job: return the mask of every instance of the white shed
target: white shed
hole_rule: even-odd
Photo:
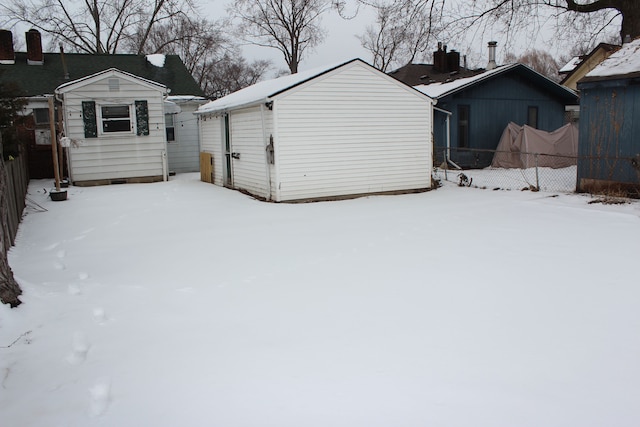
[[[165,116],[167,140],[168,165],[170,173],[178,173],[195,172],[199,171],[199,152],[200,148],[197,118],[194,114],[199,107],[207,102],[206,98],[195,96],[177,95],[179,96],[167,96],[167,102],[174,107],[165,111]]]
[[[422,191],[431,187],[433,102],[431,98],[385,74],[358,58],[336,66],[321,68],[262,82],[201,106],[198,110],[202,158],[209,158],[212,166],[211,179],[213,183],[244,191],[258,197],[279,202],[338,198],[372,194]]]
[[[56,89],[56,97],[62,102],[63,112],[64,132],[73,142],[69,148],[69,171],[71,181],[76,185],[88,185],[124,182],[151,182],[167,179],[167,151],[164,103],[167,93],[165,86],[116,69],[112,68],[62,85]]]

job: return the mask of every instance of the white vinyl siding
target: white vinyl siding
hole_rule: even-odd
[[[81,143],[77,146],[71,146],[70,151],[71,175],[74,182],[145,177],[163,177],[163,153],[166,149],[166,141],[162,90],[139,82],[134,78],[115,75],[119,82],[119,92],[109,91],[109,80],[115,76],[106,74],[101,78],[90,80],[85,84],[80,84],[76,87],[69,87],[64,90],[64,103],[65,125],[67,136]],[[97,111],[103,106],[114,105],[129,105],[132,112],[133,132],[117,132],[104,134],[99,130],[97,138],[85,138],[82,111],[82,101],[95,101]],[[149,135],[136,136],[135,131],[135,101],[147,100]],[[98,114],[98,128],[101,129],[102,125]]]
[[[174,129],[175,141],[171,142],[167,144],[169,170],[177,173],[194,172],[199,171],[199,153],[200,149],[198,132],[197,117],[193,114],[199,105],[194,103],[180,105],[182,112],[173,115],[174,121]]]
[[[231,149],[233,153],[238,153],[240,157],[232,160],[233,164],[233,188],[245,190],[255,195],[267,198],[269,196],[267,184],[266,157],[267,153],[265,148],[267,143],[265,136],[266,129],[263,125],[262,117],[270,116],[271,112],[265,108],[262,115],[261,106],[234,111],[230,114],[231,140]]]
[[[431,162],[431,103],[386,76],[375,75],[368,68],[356,63],[341,72],[318,78],[301,87],[291,90],[276,98],[275,106],[278,134],[278,159],[280,200],[291,200],[405,190],[425,189],[430,186]]]
[[[223,158],[224,154],[223,149],[223,129],[224,117],[211,115],[199,116],[200,138],[200,150],[213,155],[213,166],[214,184],[221,186],[224,184],[223,179]]]
[[[398,192],[429,189],[431,185],[432,151],[432,99],[359,61],[353,61],[265,99],[273,102],[271,111],[257,97],[253,106],[232,108],[229,112],[231,151],[239,154],[239,158],[233,160],[233,187],[247,191],[255,195],[277,201],[305,200],[386,192]],[[217,157],[215,167],[216,184],[222,185],[224,154],[224,110],[213,110],[200,117],[202,150],[211,152]],[[274,141],[274,164],[267,166],[267,146],[272,134]],[[212,124],[209,117],[218,113],[218,118]]]

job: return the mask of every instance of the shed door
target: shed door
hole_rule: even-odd
[[[232,170],[232,156],[230,136],[230,127],[229,116],[227,113],[224,117],[224,121],[223,128],[224,135],[223,139],[224,147],[225,165],[223,173],[224,173],[224,180],[223,184],[227,187],[233,187]]]

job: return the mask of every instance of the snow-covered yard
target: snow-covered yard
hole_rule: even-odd
[[[441,181],[460,183],[460,174],[464,174],[468,181],[469,186],[485,189],[518,190],[538,187],[541,192],[556,192],[571,193],[576,191],[577,167],[572,166],[558,169],[546,167],[520,169],[516,168],[509,169],[501,168],[467,169],[462,171],[453,169],[446,170],[438,167],[434,172],[434,176]]]
[[[451,183],[428,193],[296,205],[264,203],[230,190],[199,182],[196,174],[186,174],[165,183],[71,188],[68,202],[50,202],[45,193],[51,182],[33,181],[30,187],[30,206],[8,259],[24,291],[20,308],[0,307],[0,421],[2,427],[53,426],[387,427],[444,426],[638,426],[640,422],[640,282],[639,276],[640,204],[609,205],[589,204],[589,196],[461,188]]]

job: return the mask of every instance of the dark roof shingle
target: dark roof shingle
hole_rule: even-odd
[[[44,65],[27,65],[27,54],[23,52],[15,52],[15,64],[0,64],[0,79],[4,81],[14,81],[18,83],[26,96],[36,96],[54,93],[55,88],[62,84],[88,76],[110,68],[115,68],[164,85],[168,87],[171,95],[189,95],[204,96],[203,92],[185,66],[178,55],[166,55],[164,67],[158,67],[151,64],[144,55],[121,54],[109,55],[94,55],[71,53],[65,53],[64,57],[69,78],[65,80],[65,74],[61,54],[57,53],[44,53]]]

